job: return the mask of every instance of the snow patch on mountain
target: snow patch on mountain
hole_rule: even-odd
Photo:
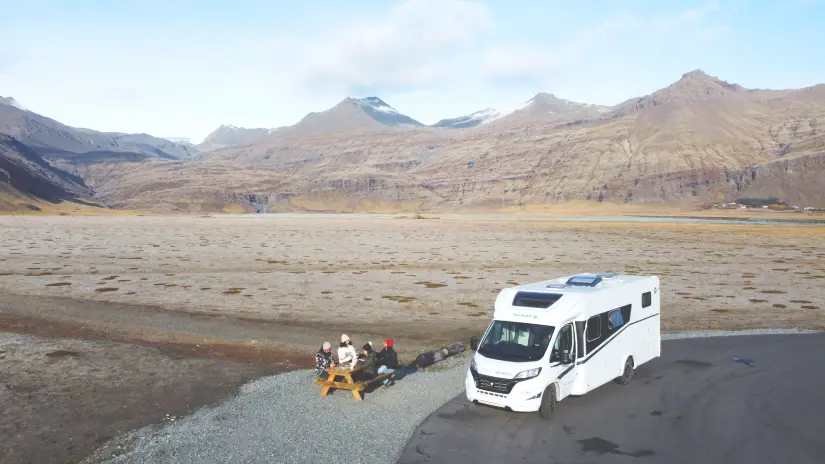
[[[397,110],[390,106],[384,101],[377,97],[365,97],[367,98],[355,99],[360,105],[373,109],[373,110],[393,114],[400,114]]]
[[[4,97],[0,96],[0,105],[2,105],[11,106],[24,111],[28,111],[28,109],[24,107],[12,97]]]
[[[364,112],[381,124],[393,126],[423,126],[423,124],[399,112],[378,97],[367,97],[365,98],[352,98],[351,100],[358,104]]]
[[[433,124],[433,127],[466,128],[488,124],[507,116],[519,110],[524,108],[530,104],[532,100],[528,100],[515,107],[501,110],[492,108],[487,108],[467,115],[461,116],[455,118],[443,119]]]
[[[593,113],[601,114],[609,112],[610,108],[586,103],[582,103],[556,97],[552,94],[542,92],[514,107],[502,110],[489,108],[466,115],[447,119],[443,119],[432,125],[432,127],[466,128],[489,124],[518,112],[535,117],[542,115],[572,115],[584,113]]]

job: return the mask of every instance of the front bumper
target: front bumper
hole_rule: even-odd
[[[536,411],[540,408],[542,395],[546,386],[537,378],[516,382],[508,393],[501,391],[495,391],[489,388],[485,389],[476,386],[476,379],[473,375],[473,373],[468,370],[465,381],[465,394],[468,400],[472,402],[476,402],[517,412],[532,412]]]

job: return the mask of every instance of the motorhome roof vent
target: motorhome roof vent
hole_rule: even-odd
[[[559,282],[555,282],[547,285],[546,288],[556,288],[558,289],[566,287],[566,284],[564,283]]]
[[[596,277],[600,277],[603,279],[613,278],[617,276],[617,274],[613,273],[601,273],[596,275],[598,276]]]
[[[570,277],[565,284],[572,286],[579,286],[594,287],[599,284],[602,280],[602,278],[598,276],[584,275]]]
[[[562,295],[558,294],[535,292],[517,292],[512,303],[513,306],[537,308],[542,309],[548,308],[562,297]]]

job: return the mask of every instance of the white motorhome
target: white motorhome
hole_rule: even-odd
[[[661,354],[659,277],[586,273],[503,289],[496,298],[493,319],[475,350],[465,382],[467,400],[519,412],[538,411],[545,420],[551,418],[557,402],[570,395],[582,395],[614,379],[621,384],[629,383],[637,367]]]

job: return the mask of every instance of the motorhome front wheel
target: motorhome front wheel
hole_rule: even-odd
[[[546,420],[550,420],[553,416],[557,402],[557,397],[555,385],[551,385],[546,388],[543,394],[539,411],[541,417]]]

